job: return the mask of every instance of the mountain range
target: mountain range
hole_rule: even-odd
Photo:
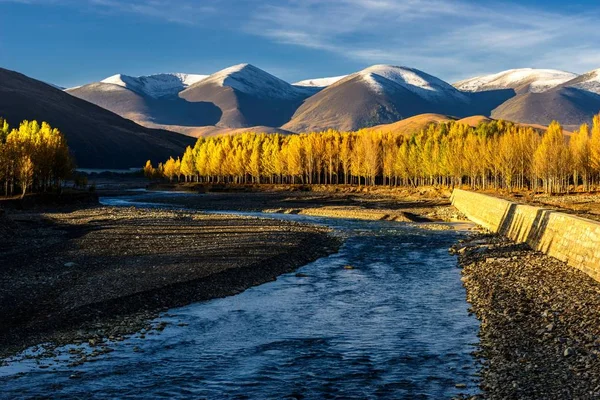
[[[161,74],[139,77],[116,75],[94,83],[65,90],[70,94],[98,105],[147,127],[165,129],[196,137],[245,129],[272,132],[299,132],[330,129],[352,130],[395,122],[419,114],[434,113],[460,117],[479,115],[525,123],[546,125],[555,119],[569,127],[587,122],[600,110],[600,69],[581,75],[558,70],[524,68],[471,78],[451,84],[415,68],[386,65],[375,65],[349,75],[309,79],[290,84],[250,64],[239,64],[208,75],[178,74]]]
[[[580,75],[558,70],[524,68],[476,77],[451,84],[415,68],[386,65],[375,65],[349,75],[309,79],[291,84],[250,64],[239,64],[208,75],[174,73],[136,77],[119,74],[78,87],[65,89],[27,77],[16,72],[0,69],[0,116],[7,118],[14,126],[24,119],[44,120],[64,131],[80,167],[122,168],[142,165],[146,159],[161,160],[180,153],[196,137],[250,131],[290,133],[331,129],[351,130],[389,125],[399,127],[414,126],[414,120],[403,122],[411,117],[421,115],[441,115],[453,120],[474,116],[476,122],[486,118],[503,119],[525,124],[546,125],[556,119],[568,129],[589,121],[600,111],[600,69]],[[416,120],[427,121],[428,116]]]

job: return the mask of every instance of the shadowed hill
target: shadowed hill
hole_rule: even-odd
[[[156,98],[110,83],[99,82],[67,90],[69,94],[90,102],[145,126],[149,126],[152,124],[170,126],[169,130],[180,131],[179,127],[192,127],[217,124],[222,114],[221,110],[212,103],[204,102],[197,102],[191,103],[174,95]]]
[[[46,121],[63,132],[79,167],[96,168],[125,168],[141,166],[147,159],[160,160],[180,154],[188,144],[193,144],[193,140],[177,133],[161,130],[154,130],[142,127],[131,121],[86,101],[79,99],[52,86],[28,77],[19,73],[0,68],[0,116],[4,117],[14,126],[26,119],[31,120]]]
[[[516,121],[529,124],[549,125],[555,119],[562,124],[568,126],[578,125],[585,122],[590,122],[593,116],[600,111],[600,95],[587,91],[571,87],[558,87],[542,93],[525,93],[512,98],[493,110],[491,116],[496,119],[502,119]]]

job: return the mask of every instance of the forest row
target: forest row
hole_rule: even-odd
[[[415,134],[385,133],[369,130],[350,132],[327,131],[285,136],[280,134],[248,133],[199,139],[193,148],[189,146],[183,155],[158,164],[155,169],[149,160],[144,169],[147,176],[189,181],[231,183],[251,183],[399,185],[409,186],[438,185],[453,186],[466,184],[475,189],[520,189],[543,190],[549,193],[566,192],[579,185],[586,191],[600,182],[600,116],[596,116],[591,127],[586,124],[567,136],[559,123],[554,122],[545,130],[500,120],[482,122],[475,127],[455,122],[433,124]]]

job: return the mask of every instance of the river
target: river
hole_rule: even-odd
[[[55,398],[123,398],[294,399],[367,399],[384,398],[429,399],[450,398],[461,393],[478,394],[477,362],[471,354],[476,348],[479,322],[469,314],[456,258],[448,254],[448,248],[463,234],[455,231],[432,231],[397,222],[357,221],[300,216],[252,213],[271,218],[287,218],[330,226],[346,239],[339,253],[320,259],[274,281],[247,290],[237,295],[170,310],[161,320],[169,323],[163,332],[144,338],[133,337],[113,344],[114,352],[102,356],[96,361],[73,368],[64,360],[41,361],[23,360],[0,367],[0,398],[48,397]],[[103,199],[104,204],[158,206],[144,202],[144,194],[136,194],[127,198]],[[74,369],[78,371],[77,379],[71,379]]]

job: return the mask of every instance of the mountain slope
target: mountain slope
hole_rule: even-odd
[[[227,135],[232,135],[244,133],[248,132],[259,133],[278,133],[284,135],[293,134],[293,133],[280,128],[263,126],[257,126],[241,128],[228,128],[212,126],[193,128],[185,134],[195,137],[205,137]]]
[[[114,79],[108,79],[101,82],[90,84],[66,90],[69,94],[97,105],[144,126],[149,127],[163,126],[167,129],[182,133],[186,128],[216,124],[221,117],[221,110],[212,103],[202,102],[190,103],[174,94],[167,94],[156,97],[149,95],[146,91],[154,95],[167,92],[163,89],[159,90],[155,87],[151,89],[147,88],[143,90],[139,87],[135,87],[107,82]]]
[[[504,119],[522,123],[547,125],[555,119],[564,125],[571,126],[591,121],[592,117],[600,111],[600,95],[572,87],[558,87],[542,93],[527,93],[516,96],[501,105],[492,112],[492,117],[498,119]]]
[[[214,104],[221,110],[222,116],[216,125],[221,127],[238,128],[261,125],[270,126],[279,126],[287,122],[302,101],[314,93],[313,89],[296,87],[250,64],[240,64],[218,72],[182,91],[178,96],[189,102],[206,102]]]
[[[294,132],[321,130],[329,128],[344,130],[352,130],[396,121],[422,113],[435,113],[461,116],[474,113],[469,108],[474,106],[469,95],[462,93],[444,81],[418,70],[412,68],[383,65],[375,65],[344,78],[307,99],[283,128]]]
[[[600,111],[600,70],[593,70],[541,93],[523,93],[509,100],[493,110],[492,117],[511,120],[522,123],[548,125],[552,120],[556,120],[569,128],[591,121],[592,117]]]
[[[577,75],[572,73],[558,70],[544,69],[523,68],[521,69],[512,69],[494,74],[476,77],[457,82],[453,85],[459,90],[469,92],[477,92],[500,89],[514,89],[517,94],[532,92],[537,93],[546,91],[561,84],[577,77]]]
[[[31,120],[46,121],[63,132],[79,167],[96,168],[125,168],[142,166],[147,159],[162,160],[172,155],[181,154],[186,145],[194,143],[192,139],[173,132],[147,129],[102,108],[73,96],[44,83],[15,72],[0,68],[0,116],[4,117],[14,126],[26,119]]]

